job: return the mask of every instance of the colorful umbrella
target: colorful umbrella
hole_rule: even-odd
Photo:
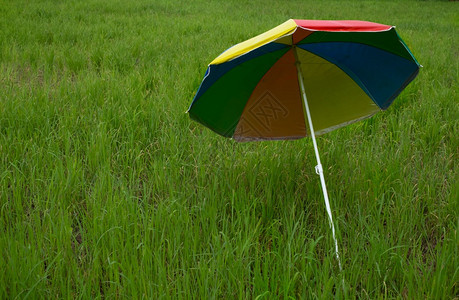
[[[188,111],[191,118],[225,137],[231,137],[238,141],[251,141],[296,139],[311,135],[317,160],[316,172],[320,177],[327,211],[335,243],[335,252],[341,269],[333,221],[315,135],[320,135],[371,116],[381,110],[386,110],[400,92],[417,76],[420,66],[393,26],[363,21],[334,21],[296,20],[292,19],[260,35],[229,48],[210,63],[203,80]]]

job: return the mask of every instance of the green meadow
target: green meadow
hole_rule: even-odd
[[[109,1],[0,1],[0,299],[74,298],[217,299],[394,299],[459,299],[459,169],[459,88],[459,2],[442,1],[173,1],[169,0]],[[311,140],[240,143],[219,136],[189,118],[186,113],[209,62],[228,47],[275,27],[288,19],[358,19],[393,25],[424,68],[387,111],[318,138],[344,270],[339,271],[323,198]]]

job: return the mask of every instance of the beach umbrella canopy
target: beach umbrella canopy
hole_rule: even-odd
[[[327,192],[315,136],[320,135],[371,116],[379,111],[387,109],[398,95],[418,74],[420,66],[393,26],[363,21],[290,20],[262,34],[227,49],[210,63],[203,80],[188,110],[190,117],[219,134],[240,141],[278,140],[295,139],[311,136],[317,160],[316,172],[320,177],[327,211],[335,242],[335,251],[339,262],[338,250]]]

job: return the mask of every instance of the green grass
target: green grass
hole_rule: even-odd
[[[459,183],[458,168],[459,141],[458,56],[459,3],[444,1],[363,1],[359,2],[257,1],[21,1],[0,1],[0,298],[222,298],[357,298],[457,299],[459,293],[458,214]],[[290,18],[315,19],[358,19],[397,25],[397,29],[424,68],[388,110],[364,121],[318,138],[343,262],[343,274],[338,271],[315,163],[311,140],[238,144],[192,122],[185,113],[210,61],[229,46],[272,28]]]

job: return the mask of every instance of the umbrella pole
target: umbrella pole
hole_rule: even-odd
[[[330,227],[331,227],[333,239],[335,244],[335,253],[338,263],[340,271],[342,271],[342,267],[338,249],[338,245],[337,240],[335,236],[335,229],[330,206],[329,201],[328,194],[325,182],[322,165],[320,159],[319,153],[316,141],[315,134],[313,127],[313,124],[310,112],[305,90],[303,81],[303,77],[300,66],[300,63],[298,59],[296,47],[293,45],[294,49],[296,62],[296,66],[298,75],[298,79],[305,108],[309,125],[311,136],[313,143],[317,162],[317,166],[315,168],[316,172],[320,177],[321,184],[325,202],[326,210],[328,214]]]

